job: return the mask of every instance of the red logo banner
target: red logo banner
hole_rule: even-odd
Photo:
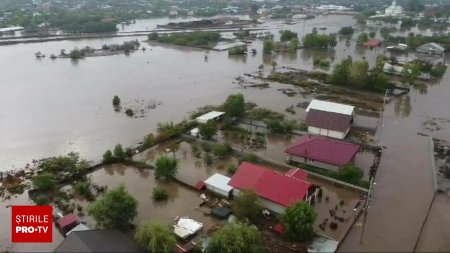
[[[52,206],[12,206],[12,243],[31,242],[52,242]]]

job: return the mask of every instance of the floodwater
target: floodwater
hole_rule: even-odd
[[[141,170],[131,167],[119,164],[105,166],[105,167],[91,174],[92,182],[101,185],[107,185],[109,190],[113,189],[121,184],[125,186],[129,194],[133,196],[138,202],[137,210],[138,214],[134,220],[134,225],[141,226],[151,220],[166,224],[174,224],[175,217],[182,217],[187,216],[203,223],[205,231],[214,225],[220,223],[220,221],[204,214],[198,207],[202,201],[199,192],[185,186],[172,182],[165,183],[159,181],[154,178],[153,170]],[[154,202],[152,198],[152,191],[154,187],[163,187],[168,193],[169,197],[167,201]],[[90,227],[94,227],[95,223],[91,217],[87,216],[85,220]],[[88,204],[86,201],[79,201],[85,211]]]
[[[33,54],[38,51],[47,55],[76,47],[99,47],[103,44],[118,43],[135,38],[131,37],[50,42],[31,44],[20,44],[0,47],[0,142],[0,170],[6,170],[24,165],[32,160],[74,151],[91,160],[98,161],[105,150],[120,142],[126,146],[137,144],[144,135],[155,130],[158,122],[183,120],[188,112],[207,104],[221,104],[229,94],[240,92],[244,94],[247,100],[283,113],[285,108],[306,100],[301,97],[287,97],[276,89],[293,87],[289,85],[273,84],[267,89],[243,89],[233,83],[234,78],[245,73],[255,72],[262,62],[267,72],[273,59],[280,65],[303,69],[312,69],[313,56],[320,55],[335,59],[333,64],[350,55],[356,60],[365,57],[373,67],[376,55],[382,53],[382,49],[369,50],[357,48],[353,40],[348,48],[341,39],[334,53],[311,50],[300,50],[295,54],[277,54],[267,57],[261,56],[262,41],[255,41],[250,47],[258,50],[257,56],[229,57],[227,52],[212,52],[175,46],[145,45],[150,50],[124,55],[90,58],[78,61],[64,60],[36,59]],[[431,117],[449,119],[450,75],[448,70],[441,82],[429,86],[427,92],[411,92],[409,96],[398,99],[387,105],[382,124],[375,138],[384,149],[361,244],[361,226],[354,227],[342,246],[341,251],[411,251],[416,243],[422,223],[432,199],[432,176],[428,138],[417,134],[423,131],[423,123]],[[139,207],[140,218],[136,220],[139,225],[147,219],[156,218],[168,221],[178,215],[191,212],[192,200],[195,193],[181,187],[168,190],[185,204],[179,205],[169,200],[164,208],[151,207],[150,190],[155,185],[151,172],[146,178],[136,171],[123,168],[110,168],[93,173],[93,177],[101,182],[114,186],[125,180],[130,192],[138,194],[148,202]],[[294,29],[301,36],[316,27],[328,27],[323,33],[337,32],[342,26],[354,25],[356,21],[348,16],[320,16],[315,19],[288,26],[274,20],[264,24],[278,35],[277,29]],[[442,236],[449,224],[439,219],[441,205],[435,205],[432,211],[418,247],[422,250],[449,249]],[[129,118],[123,113],[114,112],[111,102],[113,95],[119,95],[126,105],[136,100],[158,100],[162,103],[142,118]],[[431,133],[437,138],[448,139],[448,131],[438,130]],[[19,245],[45,251],[45,245]],[[8,209],[2,207],[1,217],[9,217]],[[429,238],[440,237],[432,249]],[[0,242],[10,242],[3,232]],[[205,53],[209,53],[208,62],[203,61]],[[114,173],[121,174],[125,177],[114,177]]]
[[[448,100],[450,96],[450,73],[448,70],[441,82],[428,88],[427,94],[422,94],[411,91],[408,108],[401,109],[409,112],[400,114],[396,109],[396,100],[387,105],[382,122],[376,137],[380,145],[386,147],[383,151],[379,168],[375,179],[376,183],[373,190],[372,200],[368,212],[365,230],[361,239],[362,226],[354,226],[352,230],[340,249],[341,252],[354,251],[412,251],[419,237],[420,230],[433,197],[433,172],[431,166],[431,155],[429,139],[416,133],[423,132],[423,123],[431,117],[449,119]],[[438,197],[435,202],[417,248],[422,251],[449,250],[448,240],[445,240],[449,225],[448,219],[441,219],[443,210],[448,210],[445,197]],[[444,130],[431,132],[434,138],[449,139],[448,133]]]
[[[229,58],[227,52],[215,52],[174,46],[146,45],[147,52],[134,52],[128,56],[122,55],[89,58],[77,61],[66,59],[36,59],[33,54],[38,51],[47,55],[56,54],[62,49],[70,50],[75,47],[99,47],[103,44],[123,42],[134,38],[130,37],[47,42],[43,43],[10,45],[0,47],[0,70],[0,105],[3,109],[0,114],[1,170],[6,170],[24,165],[33,159],[64,154],[70,151],[80,152],[82,156],[97,162],[104,151],[118,143],[128,146],[134,145],[141,140],[143,136],[155,130],[158,122],[182,120],[188,112],[206,104],[221,104],[229,94],[242,92],[248,100],[281,112],[287,107],[302,101],[300,97],[287,97],[276,89],[290,87],[290,85],[274,84],[268,90],[244,89],[232,83],[234,78],[245,73],[255,72],[260,64],[264,63],[268,72],[272,60],[276,60],[278,65],[304,69],[312,69],[313,56],[317,54],[334,55],[336,62],[350,53],[357,59],[363,57],[374,60],[377,50],[356,49],[354,42],[348,49],[341,40],[334,54],[313,50],[300,50],[295,54],[277,54],[267,57],[261,55]],[[342,26],[355,24],[355,20],[347,16],[323,16],[294,25],[285,25],[280,22],[273,21],[263,25],[270,26],[275,35],[279,37],[277,29],[293,29],[301,34],[311,31],[313,27],[327,26],[326,33],[335,32]],[[130,118],[113,110],[111,100],[114,95],[120,96],[123,102],[129,104],[136,100],[159,100],[162,104],[150,112],[144,118]],[[261,52],[262,41],[256,41],[250,46]],[[204,54],[209,54],[208,62],[204,61]]]

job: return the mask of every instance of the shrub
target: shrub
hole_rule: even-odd
[[[127,116],[131,117],[134,116],[134,112],[131,108],[127,108],[125,112]]]
[[[145,147],[150,147],[154,145],[155,143],[155,138],[153,134],[151,133],[147,135],[144,138],[143,143]]]
[[[252,163],[258,163],[259,159],[256,155],[252,154],[246,154],[248,155],[244,155],[240,160],[240,162],[246,161]]]
[[[222,159],[223,158],[229,154],[231,150],[231,147],[229,145],[225,144],[224,145],[220,144],[215,144],[213,147],[213,154],[217,157]]]
[[[168,198],[168,194],[166,190],[164,188],[156,187],[154,187],[152,193],[152,197],[155,201],[159,201],[166,200]]]
[[[49,204],[50,202],[49,198],[45,195],[43,194],[38,195],[35,199],[35,201],[36,205],[40,206],[44,206]]]
[[[75,184],[74,189],[76,193],[84,197],[88,200],[92,200],[93,199],[93,195],[90,188],[91,184],[92,183],[88,180],[84,180],[86,181],[79,181],[79,182]]]
[[[103,158],[103,163],[110,163],[114,162],[114,158],[112,153],[111,150],[108,150],[104,153]]]
[[[212,158],[211,153],[207,152],[204,152],[203,155],[203,160],[206,165],[212,165],[213,161],[213,156]]]
[[[174,177],[177,172],[177,160],[173,158],[165,156],[161,156],[156,160],[155,165],[156,166],[155,171],[155,177],[158,179],[162,179],[163,181],[167,181],[173,177]]]
[[[119,97],[118,96],[114,96],[113,101],[114,102],[112,102],[114,106],[119,106],[121,101]]]
[[[234,164],[230,164],[227,169],[227,171],[230,175],[234,175],[237,169],[237,165],[233,163]]]

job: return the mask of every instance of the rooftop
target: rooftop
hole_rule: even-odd
[[[196,118],[197,121],[201,123],[205,123],[210,120],[214,119],[223,115],[225,113],[223,112],[216,111],[213,111],[209,112]]]
[[[307,113],[311,109],[313,109],[322,111],[338,113],[347,115],[351,115],[353,114],[354,106],[325,101],[317,100],[313,99],[310,103],[306,110]]]
[[[341,141],[313,136],[303,136],[299,141],[299,142],[288,148],[285,152],[291,155],[303,157],[317,161],[338,166],[343,166],[349,163],[353,160],[360,149],[359,145],[354,144]]]
[[[61,218],[57,221],[57,223],[61,229],[65,230],[67,227],[75,225],[77,222],[77,216],[74,214],[69,214]]]
[[[53,252],[146,252],[136,245],[133,240],[129,238],[124,234],[117,230],[109,229],[107,230],[97,230],[75,231],[71,233],[66,238]]]
[[[276,203],[287,207],[294,203],[304,199],[311,184],[308,182],[291,177],[290,177],[262,166],[243,161],[229,183],[232,187],[242,190],[253,189],[257,195]]]
[[[342,132],[347,132],[351,126],[352,116],[350,115],[332,112],[316,110],[317,109],[310,109],[305,120],[306,125],[325,129]]]
[[[231,179],[231,178],[225,176],[217,173],[216,173],[210,177],[206,180],[203,182],[207,185],[210,185],[221,190],[228,192],[229,192],[234,188],[229,185],[228,184]]]

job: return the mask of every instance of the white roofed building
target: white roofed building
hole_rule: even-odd
[[[311,109],[328,112],[337,113],[347,115],[351,115],[352,117],[354,110],[354,106],[325,101],[317,100],[313,99],[310,103],[306,110],[307,113]]]
[[[210,112],[209,112],[196,118],[196,120],[198,123],[202,123],[202,124],[206,123],[211,120],[220,120],[225,113],[223,112],[216,111],[212,111]]]
[[[216,173],[210,177],[206,180],[204,182],[206,186],[207,189],[217,194],[225,197],[228,198],[230,197],[233,189],[233,187],[229,185],[228,184],[231,179],[231,178],[225,176],[217,173]]]

